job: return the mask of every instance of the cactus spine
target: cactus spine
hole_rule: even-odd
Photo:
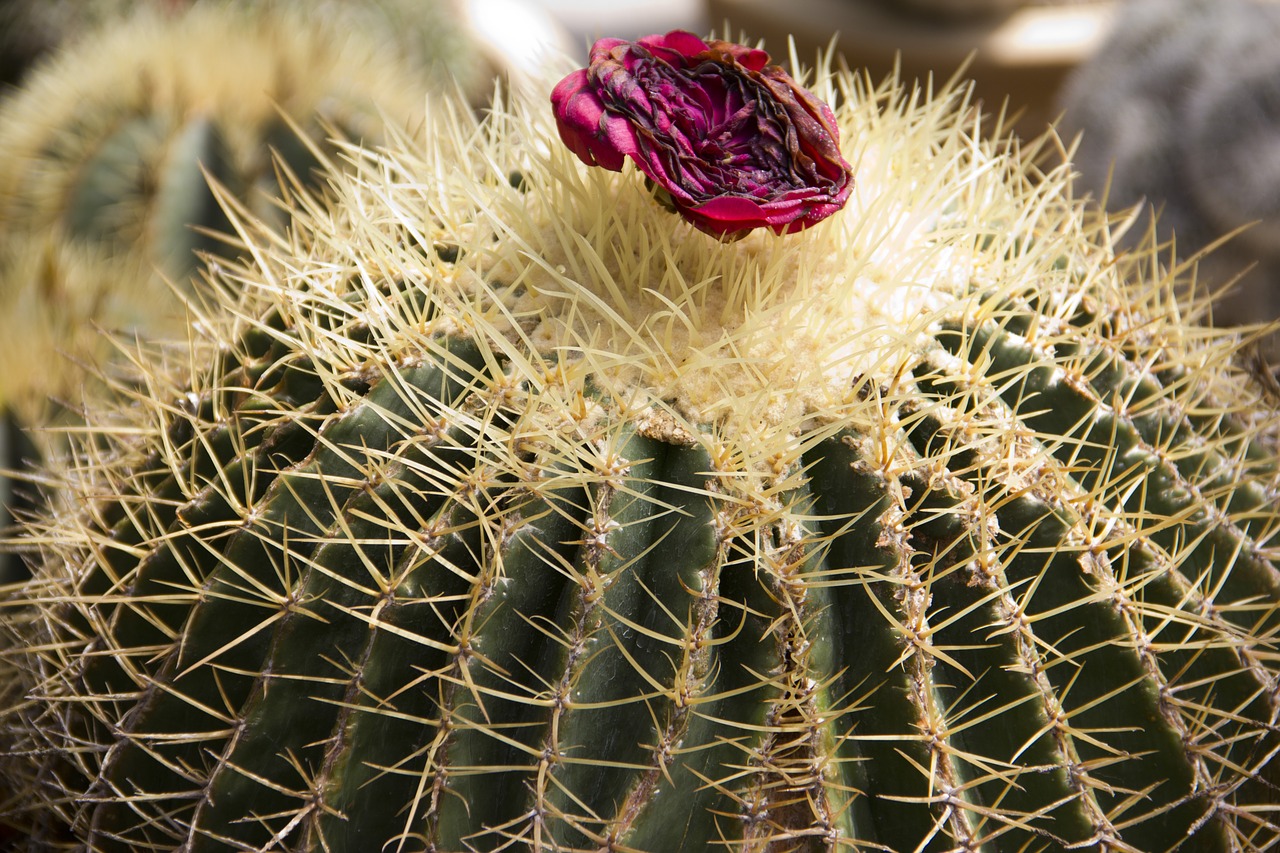
[[[1248,375],[1230,365],[1240,337],[1202,329],[1182,315],[1155,254],[1121,260],[1110,251],[1111,230],[1071,198],[1067,171],[973,136],[978,123],[961,93],[914,93],[821,73],[815,91],[841,95],[840,125],[859,183],[847,211],[797,236],[719,244],[663,213],[634,174],[587,171],[556,143],[544,108],[499,107],[481,124],[446,103],[433,105],[426,140],[397,140],[334,181],[332,209],[299,199],[293,235],[256,234],[248,262],[216,271],[224,307],[200,319],[196,350],[148,361],[147,391],[95,411],[92,436],[55,476],[67,507],[33,523],[28,534],[44,553],[36,578],[7,597],[13,683],[6,716],[7,818],[40,850],[60,844],[90,850],[939,850],[1258,850],[1276,843],[1270,759],[1277,748],[1277,419]]]

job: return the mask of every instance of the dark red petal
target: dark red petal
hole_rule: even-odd
[[[709,44],[695,34],[682,30],[673,30],[663,35],[653,35],[639,39],[637,43],[652,51],[670,51],[684,58],[690,58],[708,50]]]
[[[624,143],[630,138],[630,148],[634,149],[634,136],[624,120],[608,115],[600,98],[590,86],[586,69],[569,74],[552,90],[551,101],[559,133],[563,142],[587,165],[598,165],[613,171],[621,170],[627,152],[618,147],[618,143]]]
[[[756,227],[769,223],[769,212],[759,202],[742,196],[719,196],[687,209],[691,213],[697,214],[701,218],[725,224],[730,229],[745,227]]]

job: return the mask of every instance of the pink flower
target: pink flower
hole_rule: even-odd
[[[842,208],[853,186],[849,164],[841,156],[835,119],[829,107],[799,85],[777,65],[771,65],[766,52],[677,30],[632,41],[601,39],[591,49],[589,67],[570,74],[555,87],[551,99],[561,139],[583,162],[618,172],[627,156],[670,200],[675,209],[698,229],[730,241],[764,225],[782,234],[807,228]]]

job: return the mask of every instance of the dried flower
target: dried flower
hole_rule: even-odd
[[[565,77],[550,96],[561,138],[585,163],[619,171],[627,155],[656,186],[667,193],[675,209],[698,229],[725,239],[737,239],[756,227],[769,227],[779,234],[803,230],[842,208],[853,186],[849,165],[840,154],[837,125],[831,109],[770,61],[767,52],[678,30],[629,42],[613,38],[597,40],[591,51],[589,66]]]

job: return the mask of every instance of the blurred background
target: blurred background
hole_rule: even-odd
[[[606,36],[632,39],[648,34],[680,28],[704,35],[712,26],[708,4],[702,0],[529,0],[531,4],[545,11],[559,22],[569,34],[572,43],[579,46],[588,45],[597,38]]]

